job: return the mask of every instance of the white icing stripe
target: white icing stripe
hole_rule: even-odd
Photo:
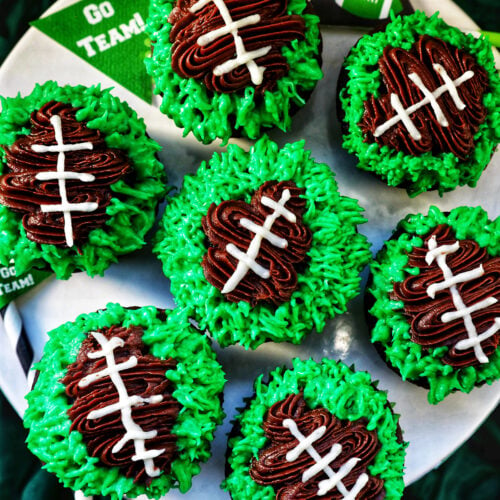
[[[292,462],[298,459],[301,454],[306,451],[319,439],[323,436],[326,431],[326,427],[322,426],[316,429],[307,437],[303,436],[303,434],[301,439],[299,439],[297,437],[299,431],[294,421],[290,419],[283,420],[283,426],[291,430],[292,435],[298,439],[300,441],[295,448],[291,450],[287,453],[286,458],[287,462]],[[303,482],[307,481],[304,478],[306,475],[307,471],[303,473]]]
[[[440,125],[444,127],[448,127],[449,123],[446,118],[439,104],[433,94],[424,84],[421,78],[415,73],[409,74],[409,78],[419,89],[424,95],[424,97],[428,99],[431,106],[433,110],[437,120]]]
[[[283,216],[287,220],[292,223],[296,223],[296,215],[285,207],[285,204],[291,197],[289,190],[285,190],[279,202],[276,202],[272,199],[264,196],[261,200],[262,205],[272,209],[279,215],[277,216]]]
[[[341,480],[348,475],[358,462],[360,458],[352,458],[342,465],[338,471],[334,472],[330,465],[342,452],[342,446],[338,443],[333,445],[330,452],[322,458],[317,451],[312,445],[325,434],[326,427],[322,426],[306,437],[300,431],[296,423],[293,419],[283,419],[283,426],[288,429],[298,442],[297,446],[286,454],[286,459],[289,463],[298,459],[305,450],[316,463],[304,472],[302,476],[302,482],[305,483],[320,472],[324,472],[329,478],[319,482],[317,496],[323,496],[336,487],[339,492],[343,495],[343,500],[354,500],[358,494],[370,479],[367,474],[361,474],[353,487],[349,492]]]
[[[459,311],[451,312],[444,313],[441,318],[444,323],[448,323],[457,319],[462,319],[466,317],[479,310],[487,308],[491,306],[498,302],[495,297],[489,297],[471,306],[465,308]]]
[[[263,279],[268,279],[270,276],[270,272],[262,266],[255,261],[252,257],[238,249],[234,244],[227,244],[226,250],[229,254],[236,258],[239,262],[238,267],[240,264],[248,269],[254,271],[257,275]],[[232,284],[228,281],[222,293],[230,293],[225,290]]]
[[[246,52],[237,59],[229,60],[215,67],[213,71],[214,75],[221,76],[232,71],[242,65],[247,65],[251,75],[252,81],[255,85],[260,85],[263,80],[263,74],[265,69],[255,64],[254,59],[264,56],[271,50],[270,46],[248,52]],[[242,44],[242,40],[239,36],[235,39],[236,43],[236,46]]]
[[[445,83],[447,90],[451,97],[457,109],[462,110],[466,108],[465,104],[460,98],[458,94],[457,87],[454,82],[447,73],[443,66],[439,64],[433,64],[434,69],[443,80]],[[470,77],[471,78],[475,74],[471,71],[469,71]]]
[[[83,150],[92,150],[94,145],[90,142],[84,142],[77,144],[62,144],[46,146],[47,145],[38,145],[36,144],[32,145],[32,150],[38,153],[46,153],[44,152],[53,153],[60,153],[73,152]],[[51,121],[52,124],[52,118]]]
[[[220,37],[229,34],[233,36],[236,52],[236,57],[221,64],[215,67],[213,72],[215,76],[220,76],[229,72],[241,66],[246,65],[254,85],[260,85],[263,80],[263,76],[266,68],[256,64],[255,59],[265,56],[272,49],[271,45],[252,51],[248,52],[241,37],[238,33],[238,29],[248,26],[258,24],[261,19],[260,15],[256,14],[234,21],[227,6],[223,0],[199,0],[190,8],[190,12],[195,13],[199,11],[213,1],[226,25],[213,31],[200,36],[197,40],[198,45],[204,46],[216,40]]]
[[[460,341],[456,344],[456,348],[460,350],[464,350],[473,347],[492,336],[498,331],[500,330],[500,317],[496,317],[494,323],[488,330],[477,336],[477,338],[465,339]]]
[[[449,289],[456,311],[444,313],[440,319],[445,323],[459,318],[463,319],[468,338],[460,341],[455,345],[455,349],[462,350],[473,348],[476,357],[480,363],[488,363],[489,361],[481,346],[481,342],[494,335],[500,328],[500,317],[495,318],[494,323],[487,331],[479,335],[473,321],[472,314],[474,312],[489,307],[497,302],[496,297],[489,297],[471,306],[467,307],[462,298],[456,285],[459,283],[468,282],[481,276],[485,273],[482,265],[470,271],[459,274],[455,276],[449,267],[446,262],[446,256],[459,250],[459,242],[457,241],[452,245],[444,245],[438,246],[435,234],[428,241],[428,250],[425,259],[429,266],[435,259],[443,274],[444,280],[443,282],[431,285],[427,289],[427,293],[431,298],[435,298],[435,293],[440,290]]]
[[[393,117],[377,127],[374,132],[374,137],[378,137],[382,135],[399,122],[402,121],[411,136],[414,140],[420,140],[421,136],[412,121],[410,115],[421,108],[431,103],[437,119],[440,119],[436,112],[436,105],[442,111],[437,103],[437,99],[443,94],[448,92],[459,110],[463,110],[466,106],[460,99],[458,95],[457,88],[465,82],[469,80],[474,76],[474,72],[469,70],[455,80],[451,80],[445,69],[440,64],[434,64],[433,68],[441,77],[445,83],[432,92],[426,88],[424,93],[424,85],[420,78],[414,72],[408,76],[414,81],[416,75],[422,86],[417,85],[424,94],[425,97],[417,103],[405,109],[404,108],[399,98],[396,94],[391,94],[390,103],[397,113]]]
[[[117,411],[120,411],[128,406],[134,407],[135,406],[141,406],[148,403],[154,404],[162,401],[162,396],[154,396],[150,398],[144,398],[134,395],[136,396],[130,396],[126,399],[120,400],[119,402],[107,406],[98,410],[95,410],[89,413],[87,418],[90,420],[95,419],[101,418]]]
[[[260,15],[256,14],[254,15],[248,16],[237,21],[233,21],[226,25],[222,27],[211,32],[205,34],[199,37],[197,41],[198,45],[203,46],[216,40],[221,37],[231,33],[235,30],[248,26],[260,23]]]
[[[335,443],[332,447],[329,453],[316,462],[315,464],[305,471],[302,477],[302,482],[306,482],[322,471],[327,467],[341,454],[342,448],[341,444]],[[318,495],[324,489],[318,484],[319,488]],[[332,488],[328,488],[323,494],[330,490]],[[354,458],[355,462],[358,461]]]
[[[435,298],[436,292],[444,290],[450,288],[458,284],[476,279],[484,274],[484,270],[481,264],[476,268],[469,271],[464,272],[454,275],[450,274],[443,282],[430,285],[427,290],[428,295],[432,298]]]
[[[212,1],[213,0],[200,0],[194,4],[193,5],[190,9],[190,11],[194,13],[202,9]]]
[[[259,226],[259,225],[246,218],[242,218],[240,221],[241,226],[269,241],[272,245],[281,248],[286,248],[288,244],[287,240],[283,238],[279,237],[271,232],[263,226]]]
[[[83,182],[91,182],[95,181],[95,176],[91,174],[86,173],[70,172],[62,172],[60,173],[56,172],[41,172],[36,175],[37,180],[57,180],[61,179],[70,180],[79,180]]]
[[[391,106],[392,106],[396,113],[397,121],[401,120],[412,137],[416,140],[421,140],[421,135],[411,119],[409,115],[405,109],[398,95],[393,93],[390,97]],[[377,131],[382,127],[380,127],[375,130],[374,136],[377,137]]]
[[[109,377],[112,372],[112,368],[107,368],[99,372],[93,373],[81,379],[78,386],[83,388],[87,387],[98,380],[104,378]],[[125,362],[115,365],[114,369],[121,371],[129,369],[137,366],[137,360],[134,355]]]
[[[132,461],[147,460],[151,460],[159,456],[164,451],[162,450],[151,450],[147,451],[143,451],[140,456],[138,455],[133,455],[132,457]]]
[[[343,495],[343,500],[350,499],[355,499],[357,495],[364,487],[367,483],[369,479],[368,475],[364,473],[359,476],[352,490],[347,490],[341,481],[341,480],[348,475],[360,460],[361,459],[353,458],[340,467],[334,477],[321,481],[318,485],[319,487],[318,496],[322,496],[329,492],[332,488],[336,487]]]
[[[262,278],[267,280],[270,276],[270,272],[255,261],[259,253],[263,239],[267,239],[270,243],[281,248],[285,248],[288,244],[287,240],[280,238],[276,241],[277,236],[271,234],[271,230],[276,220],[281,216],[292,222],[296,222],[296,216],[284,207],[285,203],[291,198],[291,194],[289,190],[285,188],[278,203],[268,197],[262,197],[261,203],[266,206],[274,209],[274,212],[266,217],[264,224],[259,230],[256,224],[252,229],[246,228],[255,233],[246,253],[244,253],[231,243],[226,246],[226,251],[239,261],[236,269],[223,288],[221,293],[226,294],[232,292],[244,278],[250,269]],[[247,221],[253,223],[247,219],[241,219]],[[276,237],[271,239],[270,235]],[[280,245],[275,245],[278,241]]]
[[[440,255],[445,255],[449,254],[454,253],[459,250],[460,246],[458,241],[451,245],[443,245],[437,246],[435,236],[434,238],[434,242],[429,242],[428,246],[429,250],[426,255],[425,258],[426,263],[429,265]]]
[[[98,204],[93,202],[77,203],[69,203],[67,196],[66,180],[78,180],[82,182],[93,182],[96,178],[90,174],[65,171],[65,152],[79,151],[84,150],[93,150],[93,144],[89,142],[68,145],[64,144],[61,116],[55,115],[50,118],[50,122],[54,129],[55,138],[57,144],[49,146],[35,144],[31,147],[34,152],[41,153],[49,152],[52,153],[58,153],[56,172],[40,172],[34,177],[40,181],[57,180],[61,199],[61,203],[53,205],[41,205],[40,208],[43,213],[47,213],[62,212],[64,217],[64,229],[66,242],[69,248],[74,245],[74,238],[71,214],[74,212],[85,212],[89,213],[97,210]]]
[[[98,204],[94,202],[72,203],[67,202],[55,205],[41,205],[41,211],[45,213],[56,213],[61,212],[65,213],[76,212],[90,212],[94,211],[98,208]],[[66,241],[71,240],[71,244],[68,243],[68,246],[73,246],[72,235],[65,231]]]
[[[114,353],[115,348],[124,346],[124,340],[114,337],[109,340],[100,332],[91,332],[101,347],[101,351],[90,352],[87,356],[91,359],[106,358],[107,368],[81,379],[78,386],[85,387],[105,377],[109,377],[117,390],[119,398],[118,402],[88,413],[87,419],[96,419],[120,411],[121,419],[126,434],[112,449],[113,454],[119,452],[128,441],[133,441],[135,454],[131,457],[133,461],[143,460],[146,474],[151,477],[158,477],[161,471],[154,464],[154,459],[166,450],[145,450],[145,440],[154,438],[157,434],[156,430],[146,432],[132,419],[132,408],[146,404],[156,404],[163,400],[162,395],[155,395],[149,398],[143,398],[139,396],[130,396],[119,372],[137,366],[137,358],[133,356],[123,363],[116,364]]]

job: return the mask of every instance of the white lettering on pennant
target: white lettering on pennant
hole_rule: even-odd
[[[98,24],[103,21],[103,19],[112,17],[116,13],[112,5],[108,0],[97,5],[95,4],[89,4],[83,9],[83,13],[85,17],[89,24],[94,25]]]
[[[102,33],[95,36],[90,35],[81,39],[76,42],[77,47],[85,49],[86,56],[90,58],[95,56],[99,53],[105,52],[111,48],[130,39],[134,36],[139,35],[145,31],[145,23],[140,13],[136,12],[133,16],[127,23],[122,23],[117,27],[109,29],[106,33]]]

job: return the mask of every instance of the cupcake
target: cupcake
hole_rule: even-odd
[[[489,220],[486,212],[479,207],[459,207],[445,214],[436,207],[431,207],[427,215],[410,215],[400,222],[395,233],[378,254],[371,267],[372,275],[367,291],[367,302],[373,326],[372,338],[388,365],[405,379],[429,389],[428,399],[430,403],[437,404],[454,391],[469,392],[476,386],[492,382],[500,378],[500,219]]]
[[[52,270],[58,278],[67,279],[75,270],[85,271],[90,275],[100,274],[121,255],[137,250],[145,244],[144,237],[153,224],[158,204],[166,192],[164,168],[155,156],[160,146],[147,136],[144,123],[128,105],[99,87],[68,86],[60,87],[55,81],[36,86],[31,94],[24,97],[1,98],[2,111],[0,118],[0,264],[7,265],[13,258],[18,276],[34,268]]]
[[[186,135],[191,131],[200,142],[208,143],[219,137],[225,143],[230,137],[243,135],[253,139],[260,137],[264,128],[277,127],[283,130],[290,129],[292,113],[303,105],[322,75],[320,67],[320,34],[318,26],[319,20],[306,0],[291,1],[287,0],[242,3],[238,0],[152,0],[146,28],[152,42],[152,56],[146,60],[147,71],[154,79],[157,93],[162,95],[161,111],[173,119],[177,126],[183,128]]]
[[[460,185],[475,186],[500,140],[500,79],[495,68],[491,46],[484,38],[477,39],[449,26],[436,15],[429,18],[420,11],[412,15],[395,18],[384,29],[362,37],[346,58],[339,82],[339,114],[343,124],[343,146],[358,157],[358,167],[373,173],[381,178],[390,186],[404,187],[411,197],[428,190],[449,191]]]
[[[287,498],[292,499],[320,498],[331,499],[351,498],[374,499],[401,499],[404,486],[403,479],[405,448],[398,422],[398,416],[394,414],[385,392],[378,390],[367,372],[354,372],[342,363],[325,359],[320,363],[310,360],[293,359],[293,370],[278,369],[271,373],[268,383],[264,383],[260,375],[255,384],[255,393],[245,408],[236,418],[236,423],[228,444],[226,479],[222,486],[234,500]]]
[[[185,177],[181,192],[170,199],[161,222],[154,250],[162,262],[164,272],[171,282],[171,290],[175,300],[202,329],[207,328],[222,346],[238,343],[252,350],[267,340],[300,343],[304,336],[314,328],[321,333],[327,319],[346,311],[347,302],[359,293],[360,272],[372,257],[366,237],[357,232],[357,225],[364,222],[357,200],[339,195],[333,173],[328,166],[314,161],[302,142],[289,144],[281,148],[264,136],[247,152],[232,144],[226,153],[215,154],[209,162],[202,164],[195,175]]]
[[[83,491],[85,495],[110,495],[113,500],[145,494],[151,498],[158,498],[174,487],[185,493],[190,488],[192,477],[200,471],[199,463],[208,460],[215,429],[224,417],[221,405],[224,374],[206,337],[191,327],[182,314],[175,311],[160,311],[152,307],[126,309],[116,304],[108,304],[107,309],[78,317],[74,323],[67,323],[51,332],[41,361],[35,368],[40,372],[34,387],[27,397],[29,405],[24,422],[29,431],[27,442],[29,448],[66,487]]]

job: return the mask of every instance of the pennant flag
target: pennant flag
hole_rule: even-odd
[[[35,269],[21,276],[16,276],[15,268],[13,264],[10,266],[4,267],[0,265],[0,310],[15,299],[39,283],[52,274],[52,273]]]
[[[107,1],[93,0],[84,0],[48,16],[32,22],[31,25],[35,27],[150,104],[152,100],[152,82],[145,69],[144,60],[150,53],[150,43],[144,31],[148,12],[149,0],[111,0]]]
[[[390,10],[393,10],[397,14],[403,10],[403,6],[400,0],[334,0],[338,5],[352,14],[365,18],[374,19],[385,19],[389,17]]]

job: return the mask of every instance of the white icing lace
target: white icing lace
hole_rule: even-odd
[[[296,223],[296,217],[294,213],[285,208],[285,204],[291,197],[290,191],[286,188],[282,194],[280,200],[277,202],[267,197],[262,197],[261,204],[274,210],[273,213],[267,216],[262,227],[245,218],[240,219],[240,224],[247,229],[255,234],[250,244],[246,253],[243,252],[231,243],[226,246],[226,251],[238,260],[238,264],[234,272],[222,289],[222,293],[225,294],[232,292],[246,275],[250,269],[263,279],[268,279],[270,276],[270,271],[259,264],[255,260],[258,256],[263,239],[267,240],[274,246],[281,248],[286,248],[288,244],[287,240],[279,237],[271,233],[272,226],[277,219],[281,216],[292,223]]]
[[[448,92],[458,110],[463,110],[466,106],[458,95],[457,88],[465,82],[474,76],[474,72],[469,70],[455,80],[452,80],[444,68],[439,64],[433,64],[434,69],[445,83],[432,92],[426,87],[419,75],[412,73],[408,75],[410,79],[419,89],[424,94],[424,98],[417,103],[405,109],[398,95],[393,92],[390,96],[390,103],[397,114],[377,127],[374,132],[374,137],[378,137],[382,135],[395,125],[401,121],[405,126],[411,137],[415,140],[419,141],[422,137],[412,120],[410,115],[426,105],[430,104],[437,120],[440,125],[447,128],[449,124],[437,100],[444,93]]]
[[[484,363],[488,363],[489,361],[481,346],[482,342],[495,334],[500,328],[500,317],[496,317],[492,326],[482,334],[478,335],[477,330],[472,317],[473,312],[487,308],[499,301],[494,297],[488,297],[468,307],[465,304],[456,285],[476,279],[484,275],[484,270],[482,265],[474,269],[454,275],[452,271],[448,266],[446,262],[446,256],[456,252],[459,248],[459,242],[457,241],[452,245],[437,245],[436,237],[434,234],[428,241],[428,250],[425,259],[429,266],[435,259],[443,273],[444,281],[430,285],[427,289],[427,294],[433,299],[438,291],[449,289],[456,310],[452,312],[447,312],[442,315],[441,320],[446,323],[459,319],[463,320],[468,335],[468,339],[461,340],[454,347],[459,350],[465,350],[473,347],[475,355],[479,362]]]
[[[253,51],[247,51],[244,44],[243,40],[238,32],[239,29],[248,26],[258,24],[261,19],[260,15],[256,14],[234,21],[224,1],[225,0],[199,0],[190,8],[190,12],[195,13],[202,9],[211,2],[215,4],[225,24],[225,26],[200,36],[197,40],[198,45],[204,46],[230,33],[233,37],[236,50],[236,57],[225,62],[215,67],[213,71],[214,75],[219,76],[228,73],[237,68],[244,65],[248,68],[253,85],[260,85],[263,80],[263,76],[266,68],[258,65],[254,59],[265,56],[272,49],[271,45],[263,47]]]
[[[323,496],[335,487],[342,495],[343,500],[355,500],[358,494],[364,487],[367,483],[369,479],[368,475],[364,473],[359,476],[351,490],[347,490],[342,481],[352,470],[361,459],[357,458],[352,458],[342,465],[336,473],[329,465],[342,453],[342,445],[337,443],[333,445],[330,452],[322,458],[312,445],[326,433],[326,427],[322,426],[315,430],[307,437],[301,433],[295,421],[291,419],[284,419],[283,426],[290,430],[291,434],[298,440],[297,446],[288,452],[286,456],[287,462],[295,462],[305,450],[316,463],[305,471],[302,476],[302,482],[305,483],[322,471],[329,478],[319,482],[317,496]]]
[[[163,399],[163,395],[154,395],[149,398],[143,398],[139,396],[130,396],[122,378],[120,372],[137,366],[138,360],[134,355],[122,363],[116,364],[114,353],[115,349],[124,345],[124,341],[117,337],[112,337],[109,341],[101,332],[91,332],[102,348],[102,350],[88,353],[88,358],[92,359],[105,358],[108,367],[98,372],[92,373],[81,379],[78,386],[84,388],[103,378],[109,377],[117,390],[119,397],[118,402],[90,412],[86,418],[91,420],[100,418],[118,411],[121,413],[121,420],[126,432],[122,439],[112,447],[112,453],[118,453],[128,441],[133,441],[135,453],[132,457],[132,461],[143,461],[146,474],[151,477],[158,477],[161,472],[154,464],[154,459],[163,453],[166,449],[145,450],[145,441],[157,436],[157,430],[145,431],[132,419],[132,407],[160,403]]]
[[[39,153],[58,153],[57,168],[56,172],[41,172],[36,175],[36,179],[41,181],[58,180],[59,189],[61,200],[61,204],[48,204],[40,206],[42,212],[47,213],[62,212],[64,217],[64,227],[66,243],[70,247],[74,246],[74,238],[71,214],[74,212],[92,212],[98,209],[98,203],[93,202],[75,203],[69,203],[67,196],[66,183],[67,180],[78,180],[82,182],[91,182],[95,181],[95,177],[91,174],[65,171],[65,153],[69,152],[85,150],[92,150],[94,145],[90,142],[85,142],[77,144],[64,144],[61,116],[55,115],[50,118],[50,122],[54,128],[56,145],[49,146],[37,144],[32,145],[32,151]]]

